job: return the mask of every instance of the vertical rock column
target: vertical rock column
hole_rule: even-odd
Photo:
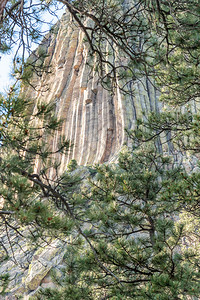
[[[51,73],[43,75],[41,79],[33,77],[35,83],[37,83],[37,93],[30,87],[26,93],[30,97],[34,98],[35,108],[38,102],[56,102],[56,112],[59,118],[63,120],[61,131],[58,131],[48,142],[52,149],[56,150],[61,134],[70,140],[71,147],[67,155],[59,155],[55,156],[56,161],[61,161],[60,171],[63,172],[71,159],[76,159],[78,163],[82,165],[107,162],[115,159],[126,139],[124,128],[134,129],[137,118],[142,116],[143,112],[147,112],[153,110],[158,110],[158,105],[157,94],[155,90],[146,79],[130,84],[130,89],[135,89],[135,96],[123,95],[118,88],[115,94],[108,91],[100,85],[95,69],[95,57],[93,58],[94,64],[93,69],[89,67],[87,63],[90,59],[88,53],[87,44],[83,42],[84,34],[71,18],[69,14],[64,14],[61,20],[55,27],[55,32],[48,35],[45,41],[40,47],[44,47],[48,56],[43,64],[50,65]]]

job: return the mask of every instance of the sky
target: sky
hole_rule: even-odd
[[[5,93],[9,90],[9,86],[12,85],[13,80],[10,74],[12,73],[12,61],[15,53],[15,49],[13,49],[10,53],[5,55],[1,54],[0,55],[0,93]],[[51,22],[56,23],[57,19],[58,18],[53,17],[53,16],[46,13],[44,16],[45,21],[48,22],[53,21]],[[64,12],[65,11],[64,7],[63,9],[59,10],[57,14],[58,17],[60,18]],[[43,31],[47,31],[48,29],[47,25],[45,25],[42,28]],[[34,44],[32,50],[38,46]]]
[[[12,58],[12,54],[8,55],[1,55],[0,64],[0,92],[4,92],[5,91],[8,89],[9,83],[11,83],[11,79],[9,75],[11,72],[11,66]]]

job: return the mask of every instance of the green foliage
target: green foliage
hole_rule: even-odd
[[[54,103],[38,103],[36,111],[32,112],[33,104],[19,93],[15,87],[11,87],[7,97],[0,96],[0,140],[1,144],[0,179],[0,194],[4,201],[3,211],[8,212],[3,224],[12,224],[11,219],[18,223],[20,230],[26,226],[29,230],[27,240],[40,246],[45,241],[49,243],[56,238],[66,242],[65,268],[62,272],[62,276],[52,275],[59,288],[41,291],[36,299],[164,299],[186,299],[200,296],[199,247],[199,200],[200,180],[199,171],[187,173],[181,164],[173,159],[173,155],[181,151],[199,154],[199,129],[200,119],[197,102],[199,95],[199,9],[197,0],[185,1],[137,1],[126,6],[123,1],[71,1],[68,9],[87,35],[87,39],[93,59],[91,65],[96,61],[96,69],[105,88],[114,92],[118,86],[124,93],[133,95],[132,83],[145,76],[154,83],[160,91],[160,99],[165,107],[162,113],[151,113],[147,118],[137,121],[136,127],[132,132],[127,132],[133,143],[133,149],[127,150],[120,154],[118,164],[89,167],[91,177],[89,186],[78,177],[67,172],[59,174],[59,158],[68,150],[69,142],[62,136],[56,149],[52,150],[49,145],[54,133],[60,130],[62,122],[56,118]],[[25,64],[24,59],[16,56],[14,70],[17,79],[22,81],[24,85],[31,84],[31,80],[34,75],[40,76],[45,72],[50,72],[49,66],[45,66],[46,50],[42,43],[37,53],[33,53]],[[41,1],[39,12],[31,5],[31,13],[26,15],[25,24],[29,24],[31,14],[38,26],[28,28],[26,33],[32,42],[40,38],[39,29],[40,13],[54,3]],[[11,20],[4,14],[3,24],[0,28],[1,38],[0,50],[4,52],[12,47],[14,27],[10,28]],[[18,12],[18,2],[9,1],[7,11]],[[8,276],[3,274],[1,294],[5,292],[8,284]],[[73,159],[68,166],[68,172],[74,171],[78,165]],[[86,18],[91,21],[84,26]],[[171,157],[162,153],[171,153]]]
[[[150,146],[141,148],[133,153],[125,150],[120,156],[118,165],[103,165],[96,168],[97,173],[88,191],[76,196],[73,212],[80,227],[84,229],[81,243],[74,241],[74,246],[68,246],[65,258],[66,269],[61,280],[57,279],[58,289],[41,292],[40,299],[75,299],[100,299],[105,296],[111,299],[185,299],[189,296],[198,296],[200,291],[198,262],[199,252],[196,248],[197,237],[193,236],[193,245],[188,240],[188,223],[185,219],[190,218],[194,227],[190,228],[191,233],[199,226],[199,222],[189,207],[185,206],[188,198],[193,196],[189,195],[188,185],[183,182],[194,179],[178,168],[171,168],[172,162],[167,158],[155,152],[154,147]],[[187,216],[184,220],[183,207]],[[186,199],[181,195],[187,195]]]
[[[0,295],[4,296],[7,291],[7,289],[9,281],[9,274],[2,274],[4,275],[0,275]]]
[[[60,129],[62,121],[57,119],[53,110],[54,105],[50,104],[40,104],[35,114],[32,114],[32,103],[26,99],[12,87],[7,99],[1,98],[0,106],[1,108],[1,158],[0,169],[2,174],[1,178],[0,193],[4,200],[4,209],[13,211],[22,225],[35,224],[39,231],[41,226],[52,232],[53,227],[57,232],[64,228],[67,232],[72,226],[72,221],[63,217],[59,217],[54,209],[55,203],[46,201],[40,200],[41,190],[47,198],[48,191],[45,192],[45,187],[48,187],[48,179],[47,175],[51,170],[56,172],[58,165],[53,165],[49,162],[55,155],[67,151],[68,147],[68,143],[64,138],[60,137],[60,143],[54,153],[45,142],[51,138],[53,132]],[[38,174],[34,174],[34,168],[36,157],[40,160],[40,170]],[[44,134],[46,139],[44,142]]]
[[[77,246],[69,246],[64,257],[64,261],[66,262],[67,267],[62,270],[62,275],[57,276],[56,273],[52,272],[52,277],[59,288],[57,290],[49,289],[45,289],[44,291],[40,291],[35,299],[49,299],[53,300],[62,299],[72,299],[70,300],[77,299],[92,299],[89,284],[90,284],[87,280],[87,276],[83,275],[88,271],[88,267],[83,263],[83,259],[80,258],[80,254]],[[82,252],[84,249],[82,246]]]
[[[74,171],[77,167],[77,163],[76,160],[72,159],[68,165],[67,168],[69,172],[70,172]]]

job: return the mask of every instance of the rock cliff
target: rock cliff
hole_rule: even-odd
[[[148,112],[154,111],[159,113],[163,105],[158,101],[159,93],[147,77],[136,79],[128,78],[127,93],[123,93],[117,84],[113,89],[102,85],[97,68],[97,57],[91,54],[83,33],[69,13],[65,13],[62,18],[48,33],[35,53],[40,53],[44,55],[42,61],[36,61],[36,65],[42,63],[48,72],[33,73],[30,84],[22,88],[26,98],[32,99],[31,113],[36,115],[38,103],[54,103],[57,117],[62,120],[61,130],[56,132],[47,142],[52,151],[56,152],[59,139],[62,135],[70,141],[70,149],[67,154],[56,154],[54,158],[56,162],[60,162],[60,173],[64,172],[71,159],[75,159],[79,166],[76,170],[82,179],[88,177],[89,169],[88,165],[107,162],[115,162],[124,144],[129,142],[124,129],[134,129],[139,118],[145,119]],[[64,264],[64,255],[67,248],[67,239],[65,235],[62,241],[55,239],[49,240],[38,247],[32,245],[26,237],[30,234],[28,226],[16,228],[20,233],[17,237],[14,228],[0,229],[0,242],[2,246],[0,253],[0,276],[9,273],[9,293],[0,299],[17,299],[21,297],[28,299],[36,294],[41,288],[52,287],[51,269],[59,276],[63,276],[62,272]],[[196,165],[197,161],[196,157],[190,157],[190,162],[184,155],[174,152],[175,163],[181,161],[189,170],[198,171]],[[158,143],[159,150],[170,153],[170,132],[161,138],[165,139],[165,143]],[[40,168],[40,161],[36,159],[35,172]],[[117,66],[119,58],[112,57],[112,63]],[[34,53],[29,59],[34,61]],[[128,4],[128,0],[123,2]]]
[[[40,78],[34,74],[32,82],[35,89],[29,87],[26,91],[26,96],[31,97],[35,104],[34,111],[38,102],[52,102],[56,103],[56,109],[58,117],[64,120],[62,126],[62,131],[54,135],[51,142],[52,149],[56,149],[60,133],[70,140],[71,148],[67,156],[63,155],[57,159],[61,162],[61,171],[63,171],[71,159],[76,159],[79,165],[84,165],[112,161],[120,150],[122,146],[127,140],[124,130],[126,128],[133,129],[138,118],[149,111],[159,111],[158,97],[158,93],[146,78],[138,81],[128,83],[130,90],[134,90],[134,94],[130,95],[124,95],[117,87],[113,93],[102,87],[95,69],[95,57],[91,57],[88,53],[88,49],[87,45],[84,41],[84,34],[72,19],[69,14],[64,14],[61,20],[49,34],[45,39],[40,47],[48,55],[43,64],[50,67],[50,73],[44,75]],[[93,60],[93,68],[87,66],[91,59]]]
[[[138,118],[143,117],[150,111],[159,111],[161,106],[158,101],[158,93],[152,84],[145,78],[134,82],[130,81],[129,86],[130,90],[134,90],[134,94],[123,94],[118,87],[112,92],[102,87],[96,71],[95,57],[92,58],[94,63],[92,68],[87,65],[90,63],[91,58],[89,54],[87,45],[84,41],[84,34],[72,19],[69,14],[64,14],[61,20],[51,31],[44,40],[39,49],[45,53],[46,57],[44,61],[44,65],[48,66],[50,72],[41,76],[34,74],[32,80],[32,86],[28,86],[24,90],[26,97],[32,98],[34,104],[32,108],[33,112],[37,112],[37,104],[43,102],[49,103],[51,102],[55,103],[58,117],[63,120],[61,132],[57,132],[49,143],[53,150],[56,150],[59,138],[61,134],[70,140],[71,147],[68,154],[56,158],[61,162],[60,171],[63,172],[71,159],[76,159],[79,165],[86,165],[114,161],[123,145],[127,140],[124,128],[134,129]],[[17,246],[10,249],[10,256],[14,250],[17,257],[18,263],[16,266],[16,261],[8,260],[1,264],[0,273],[9,272],[11,281],[9,286],[14,292],[8,295],[6,299],[15,299],[14,294],[25,294],[24,299],[26,299],[41,287],[46,287],[51,286],[51,280],[49,277],[49,271],[53,268],[59,271],[59,267],[62,268],[62,260],[63,256],[62,245],[57,245],[55,240],[53,247],[46,246],[42,249],[33,249],[22,240],[17,241],[11,229],[9,235]],[[2,233],[4,244],[9,246],[10,240]],[[36,162],[36,168],[39,168],[39,162]],[[5,254],[2,251],[1,256]]]

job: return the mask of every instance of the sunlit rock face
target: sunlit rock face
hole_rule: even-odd
[[[60,22],[55,28],[56,32],[49,33],[40,48],[45,51],[47,55],[44,64],[50,67],[51,72],[40,77],[34,74],[31,83],[33,87],[29,86],[24,89],[25,96],[33,100],[33,113],[37,111],[37,104],[43,102],[54,102],[56,106],[56,112],[59,118],[63,120],[61,132],[57,132],[48,143],[56,151],[60,135],[64,135],[71,142],[71,149],[67,155],[59,155],[56,159],[61,162],[60,172],[64,171],[70,160],[76,158],[78,165],[84,165],[115,161],[120,150],[127,139],[124,128],[134,129],[138,118],[145,118],[148,112],[153,111],[159,112],[158,93],[146,78],[129,84],[130,90],[134,90],[134,95],[125,95],[117,88],[113,94],[102,87],[95,69],[95,62],[92,69],[87,64],[90,60],[87,45],[83,40],[84,34],[71,18],[69,14],[65,14]],[[6,260],[1,265],[0,274],[10,272],[10,287],[12,292],[6,299],[14,299],[14,294],[25,294],[24,299],[27,299],[42,287],[51,287],[50,269],[54,269],[58,273],[62,270],[63,246],[56,241],[51,250],[48,245],[39,250],[33,249],[24,241],[19,242],[15,236],[15,232],[11,230],[9,234],[12,238],[12,242],[18,246],[11,248],[5,232],[1,233],[3,243],[9,250],[9,255],[13,255],[12,250],[14,249],[18,266],[14,260]],[[37,159],[35,169],[40,168],[40,163]],[[168,149],[171,147],[168,142]]]
[[[132,129],[135,127],[136,120],[145,113],[154,110],[159,111],[159,106],[157,100],[158,96],[155,89],[148,80],[144,79],[133,84],[130,83],[130,89],[135,89],[134,96],[124,95],[117,88],[113,94],[102,87],[98,79],[98,75],[95,71],[95,62],[93,68],[89,67],[87,62],[91,59],[88,54],[87,44],[83,41],[84,34],[71,18],[69,14],[64,14],[57,28],[57,32],[50,33],[41,47],[45,50],[48,56],[45,60],[45,64],[50,66],[51,73],[45,74],[40,78],[34,75],[32,82],[36,89],[34,91],[30,86],[26,91],[26,95],[34,100],[36,110],[38,101],[55,102],[58,117],[64,120],[62,126],[62,130],[53,136],[49,142],[54,150],[56,149],[60,134],[64,135],[71,143],[71,149],[67,155],[63,155],[55,158],[61,162],[61,170],[64,170],[71,159],[76,159],[79,165],[108,162],[114,160],[127,139],[124,130],[125,128]]]

